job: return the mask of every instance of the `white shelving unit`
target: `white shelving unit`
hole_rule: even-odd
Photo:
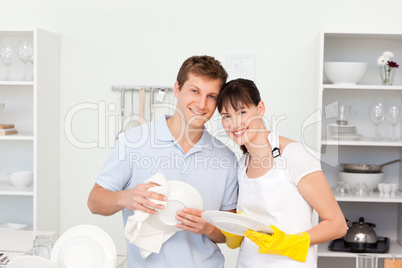
[[[16,45],[19,39],[29,39],[33,41],[34,51],[33,63],[25,66],[16,58],[10,67],[10,80],[4,81],[5,66],[0,62],[0,102],[6,104],[0,113],[0,124],[14,124],[19,133],[14,135],[0,136],[0,224],[12,222],[13,223],[28,224],[33,231],[42,230],[58,232],[59,220],[58,206],[59,154],[59,35],[38,29],[31,30],[0,30],[0,40]],[[33,186],[24,188],[14,187],[8,180],[8,173],[27,169],[34,172]],[[31,74],[32,81],[21,81],[24,71]]]
[[[340,163],[380,164],[402,157],[402,141],[391,141],[391,125],[385,121],[380,126],[380,130],[383,137],[382,141],[374,141],[374,125],[370,122],[368,110],[373,99],[382,98],[386,99],[391,103],[402,105],[402,68],[398,69],[392,86],[382,86],[377,60],[385,50],[392,51],[395,55],[393,62],[402,63],[402,34],[350,33],[322,32],[320,38],[319,76],[318,97],[319,105],[322,109],[321,127],[318,134],[320,138],[318,146],[322,152],[321,156],[322,168],[331,187],[335,188],[338,181],[337,173],[341,170]],[[399,190],[395,198],[381,198],[376,190],[372,195],[362,198],[352,196],[336,198],[346,218],[353,222],[357,222],[359,217],[364,217],[366,221],[377,224],[375,230],[378,236],[391,238],[390,248],[388,253],[379,254],[379,268],[383,267],[383,259],[395,256],[402,258],[402,194]],[[358,85],[350,86],[340,86],[331,84],[323,75],[324,61],[331,61],[368,62],[368,70],[364,78]],[[349,124],[355,125],[362,136],[359,140],[333,140],[327,138],[327,125],[336,122],[336,117],[326,114],[327,108],[335,103],[342,105],[351,105],[357,114],[349,119]],[[329,243],[325,243],[318,246],[318,267],[332,268],[339,267],[355,267],[355,261],[356,253],[330,251],[328,247]],[[383,168],[384,174],[383,183],[398,183],[400,191],[402,185],[402,163],[397,163]],[[401,136],[401,122],[397,130],[397,135]]]

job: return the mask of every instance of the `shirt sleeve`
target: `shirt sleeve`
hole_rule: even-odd
[[[313,172],[321,170],[320,160],[306,150],[301,144],[297,143],[289,143],[286,147],[283,153],[283,157],[286,161],[286,166],[291,178],[293,182],[297,185],[300,180],[305,176]]]
[[[97,184],[106,189],[112,191],[117,191],[124,190],[128,184],[131,177],[131,170],[130,165],[128,159],[127,151],[126,149],[123,156],[121,152],[121,148],[120,144],[124,145],[124,138],[119,138],[114,149],[113,149],[112,153],[104,164],[102,169],[96,180]]]

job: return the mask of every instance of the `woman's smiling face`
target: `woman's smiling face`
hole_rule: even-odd
[[[255,137],[261,129],[262,119],[265,109],[263,102],[262,101],[256,106],[250,103],[249,105],[243,104],[239,104],[238,110],[229,104],[228,103],[227,107],[223,107],[221,113],[222,120],[222,124],[227,134],[236,144],[241,145],[246,145],[252,143]]]

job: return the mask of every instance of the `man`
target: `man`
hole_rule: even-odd
[[[142,183],[158,172],[163,173],[167,180],[178,180],[188,183],[197,189],[202,197],[205,210],[235,211],[237,200],[237,182],[236,159],[234,154],[205,130],[204,125],[213,115],[216,108],[216,100],[220,90],[227,78],[227,74],[220,62],[209,56],[194,56],[187,59],[180,68],[174,87],[174,94],[177,99],[176,109],[173,117],[166,116],[159,120],[129,130],[120,137],[112,154],[105,164],[89,196],[88,206],[93,214],[110,215],[122,210],[125,226],[129,216],[133,215],[133,210],[138,210],[157,215],[156,209],[163,209],[162,205],[153,203],[150,199],[165,201],[166,197],[147,190],[157,185],[153,183]],[[216,244],[224,242],[225,238],[218,229],[201,218],[202,210],[187,208],[177,212],[177,218],[182,224],[176,225],[184,231],[177,232],[164,243],[159,254],[152,254],[145,259],[141,257],[137,247],[127,242],[129,259],[127,267],[181,267],[186,268],[203,267],[224,267],[224,258]],[[159,163],[152,166],[148,163]]]

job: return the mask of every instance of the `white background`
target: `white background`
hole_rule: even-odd
[[[32,28],[37,27],[60,34],[61,42],[60,129],[62,134],[60,138],[60,233],[75,225],[85,223],[98,225],[112,235],[121,253],[125,251],[121,215],[106,217],[92,215],[86,205],[88,195],[101,168],[111,149],[106,147],[86,149],[74,147],[64,136],[64,119],[69,110],[79,104],[87,102],[96,104],[102,101],[120,106],[119,93],[111,91],[111,85],[121,84],[173,86],[179,66],[188,56],[204,54],[212,55],[226,64],[227,55],[250,54],[255,56],[255,81],[261,92],[267,108],[267,117],[286,115],[287,119],[279,122],[279,130],[282,135],[300,141],[302,133],[301,128],[304,120],[317,109],[317,77],[319,49],[318,37],[321,30],[331,31],[372,32],[402,32],[402,2],[398,0],[332,0],[282,1],[260,0],[207,0],[203,1],[183,0],[144,0],[0,0],[0,28],[5,30]],[[98,116],[96,111],[87,110],[74,118],[73,131],[81,141],[96,141],[98,137]]]

